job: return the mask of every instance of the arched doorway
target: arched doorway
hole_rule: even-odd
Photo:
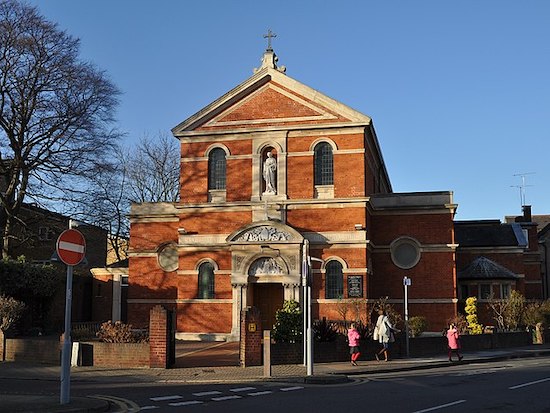
[[[284,300],[284,289],[282,283],[257,283],[251,284],[252,288],[252,301],[251,305],[256,307],[260,310],[262,326],[262,330],[272,330],[276,320],[276,311],[282,308]]]
[[[251,223],[244,226],[227,237],[227,242],[231,244],[232,261],[231,280],[233,301],[232,314],[232,326],[231,339],[240,339],[242,309],[253,306],[260,310],[262,319],[262,329],[272,329],[276,319],[276,311],[282,308],[285,300],[300,301],[301,271],[300,262],[302,255],[303,236],[293,228],[278,221],[268,220]]]
[[[252,301],[251,305],[257,307],[260,311],[262,323],[262,330],[271,330],[276,320],[276,311],[283,307],[284,293],[283,285],[280,280],[288,271],[284,262],[280,257],[264,256],[253,261],[248,270],[248,279],[250,284]]]

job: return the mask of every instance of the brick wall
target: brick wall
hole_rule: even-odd
[[[96,367],[133,368],[144,367],[149,367],[149,358],[150,354],[149,343],[113,343],[93,342],[93,365]]]
[[[169,242],[178,242],[178,232],[179,222],[168,222],[140,223],[132,222],[130,229],[130,250],[156,250],[161,244]]]
[[[354,224],[366,222],[366,213],[365,208],[332,208],[331,207],[318,209],[301,209],[289,210],[287,214],[287,224],[296,228],[311,231],[316,231],[320,232],[327,231],[349,231],[354,230]]]
[[[10,338],[6,339],[5,357],[5,361],[11,361],[43,364],[56,365],[60,365],[61,355],[61,348],[60,343],[57,337],[37,337],[35,338]],[[0,332],[0,347],[3,341]],[[2,349],[0,348],[0,355],[2,354]]]

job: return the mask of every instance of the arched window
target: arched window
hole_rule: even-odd
[[[221,148],[216,148],[211,151],[209,155],[208,166],[209,171],[208,190],[222,190],[226,189],[226,155],[225,151]]]
[[[335,260],[332,260],[327,263],[326,268],[326,280],[325,297],[328,299],[335,299],[343,297],[343,268],[341,263]]]
[[[329,143],[325,142],[321,142],[315,146],[314,151],[314,185],[333,185],[333,154],[332,147]]]
[[[198,298],[205,299],[209,299],[214,298],[214,266],[209,262],[204,262],[199,266],[198,273]]]

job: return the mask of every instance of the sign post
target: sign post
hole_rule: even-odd
[[[71,323],[72,291],[73,266],[79,264],[85,256],[85,240],[82,234],[78,231],[74,229],[67,229],[59,237],[56,244],[56,250],[61,261],[67,265],[66,293],[65,314],[65,325],[62,352],[61,381],[60,404],[68,404],[70,401],[70,369],[71,349],[72,345],[71,340]]]
[[[408,288],[412,283],[411,279],[405,276],[403,279],[404,291],[404,314],[405,322],[406,344],[406,353],[407,359],[409,356],[409,328],[408,305]]]

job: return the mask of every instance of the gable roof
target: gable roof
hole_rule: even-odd
[[[457,276],[458,280],[491,279],[517,279],[521,277],[503,266],[483,256],[479,256],[464,269],[458,271]]]
[[[177,137],[198,134],[206,134],[219,127],[223,127],[224,132],[234,129],[238,130],[247,126],[257,128],[265,127],[271,129],[279,127],[286,130],[290,124],[297,127],[321,127],[329,125],[363,126],[371,125],[371,118],[295,80],[272,67],[266,66],[249,78],[172,129],[172,133]],[[277,113],[271,111],[269,118],[254,116],[253,111],[247,109],[251,107],[257,107],[266,99],[277,98]]]

